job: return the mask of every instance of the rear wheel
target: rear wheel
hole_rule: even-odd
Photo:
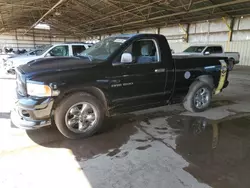
[[[104,109],[99,100],[96,98],[86,93],[75,93],[67,98],[59,104],[55,111],[55,121],[56,125],[59,130],[64,136],[68,138],[73,139],[83,138],[91,136],[97,132],[101,127],[103,122],[104,116]]]
[[[185,97],[183,105],[184,105],[185,109],[191,112],[201,112],[206,110],[209,106],[211,102],[212,94],[212,89],[209,85],[204,82],[200,81],[197,81],[192,84],[186,97]]]

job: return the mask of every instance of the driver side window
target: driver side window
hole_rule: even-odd
[[[57,46],[52,49],[48,52],[50,56],[69,56],[69,47],[65,45],[63,46]]]
[[[208,47],[205,51],[205,52],[209,52],[211,55],[214,51],[213,50],[213,47]]]
[[[127,53],[131,54],[132,56],[132,62],[130,63],[137,64],[142,64],[155,63],[159,62],[159,49],[155,40],[149,39],[145,39],[143,40],[139,40],[132,43],[127,49],[123,51],[123,53],[119,56],[118,57],[116,61],[117,63],[122,62],[121,57],[122,59],[122,54]]]

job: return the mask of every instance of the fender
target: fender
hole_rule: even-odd
[[[56,99],[54,106],[57,106],[61,101],[61,100],[69,95],[80,91],[85,92],[91,95],[92,95],[101,101],[104,106],[105,110],[107,114],[105,115],[110,115],[108,114],[109,104],[108,95],[106,95],[104,91],[97,87],[92,86],[80,85],[76,85],[69,88],[64,88],[61,92],[60,94]]]
[[[212,76],[210,75],[202,75],[196,78],[196,82],[197,80],[200,81],[207,83],[213,90],[214,86],[214,80]]]

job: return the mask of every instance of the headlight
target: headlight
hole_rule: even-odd
[[[27,83],[27,91],[28,95],[32,96],[43,97],[47,97],[52,96],[52,92],[51,88],[47,85],[38,84],[32,83]]]

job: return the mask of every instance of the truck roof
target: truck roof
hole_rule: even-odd
[[[203,46],[212,47],[210,46],[222,47],[222,45],[214,44],[196,44],[194,45],[190,45],[193,46]]]
[[[64,43],[61,44],[91,44],[93,43],[80,42],[66,42]]]
[[[124,37],[131,38],[135,36],[146,35],[150,36],[151,34],[152,36],[157,34],[142,33],[135,33],[133,34],[120,34],[112,36],[114,37]]]

